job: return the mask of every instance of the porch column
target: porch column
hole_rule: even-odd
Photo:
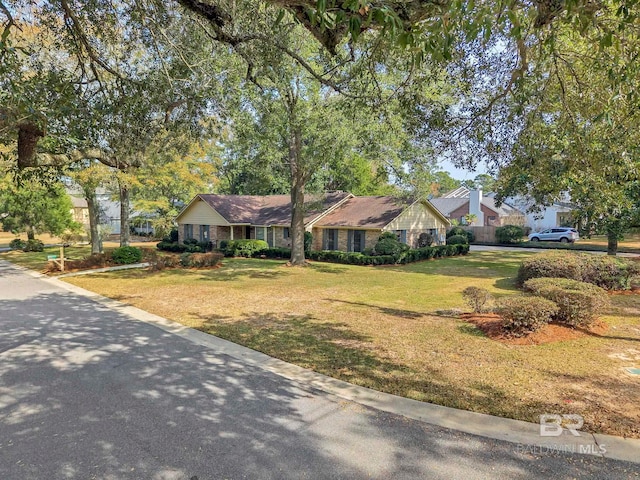
[[[234,229],[232,224],[230,227],[230,240],[234,240]]]

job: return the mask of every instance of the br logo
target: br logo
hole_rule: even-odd
[[[540,427],[540,436],[549,437],[556,437],[561,435],[564,429],[568,430],[573,436],[580,436],[579,429],[583,426],[584,421],[582,416],[575,414],[542,414],[539,419]]]

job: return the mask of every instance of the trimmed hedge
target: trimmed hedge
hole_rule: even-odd
[[[515,225],[504,225],[506,226],[497,227],[495,231],[496,238],[500,244],[515,244],[519,243],[524,236],[524,231],[523,227]]]
[[[631,261],[607,255],[583,255],[582,276],[582,281],[596,285],[607,290],[630,290],[632,278],[640,276],[640,262]]]
[[[141,249],[137,247],[128,246],[119,247],[114,249],[111,256],[114,263],[119,264],[132,264],[139,263],[142,259],[142,253]]]
[[[449,245],[467,244],[469,243],[468,238],[466,235],[455,235],[448,237],[446,240],[446,244]]]
[[[185,252],[190,253],[204,253],[212,250],[212,242],[199,242],[193,239],[187,240],[182,244],[175,242],[170,242],[165,239],[156,245],[159,250],[176,253],[181,253]]]
[[[308,258],[312,260],[347,264],[362,265],[381,265],[406,264],[428,259],[435,258],[459,255],[466,255],[469,251],[469,244],[462,245],[449,245],[406,250],[398,255],[365,255],[361,253],[353,252],[331,251],[313,251],[308,253]]]
[[[276,247],[274,248],[269,248],[255,252],[252,257],[267,258],[280,259],[291,258],[291,248],[282,248]],[[308,251],[306,255],[308,256]]]
[[[516,284],[521,287],[528,279],[544,277],[563,278],[587,282],[608,290],[630,290],[632,278],[640,276],[640,264],[610,256],[599,256],[588,254],[573,254],[566,252],[545,252],[522,262],[517,275]]]
[[[562,278],[534,278],[524,283],[524,290],[554,302],[558,306],[558,310],[554,315],[554,320],[573,326],[585,326],[591,324],[596,317],[610,302],[605,290],[593,284]]]
[[[251,257],[269,248],[269,244],[264,240],[246,239],[238,240],[229,241],[224,251],[224,255],[234,257]]]
[[[553,302],[544,298],[534,296],[520,295],[503,298],[499,301],[496,311],[503,321],[503,327],[506,332],[514,336],[523,336],[536,331],[550,322],[553,316],[557,314],[558,310],[558,306]]]

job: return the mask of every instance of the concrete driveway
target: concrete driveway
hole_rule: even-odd
[[[543,453],[507,442],[460,433],[363,406],[311,388],[133,318],[78,293],[74,293],[0,262],[0,480],[48,479],[146,479],[159,480],[344,478],[497,479],[626,479],[640,476],[640,464],[582,455]]]

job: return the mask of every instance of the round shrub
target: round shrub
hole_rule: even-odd
[[[459,235],[463,235],[467,237],[468,241],[467,243],[471,243],[476,240],[475,239],[475,234],[470,230],[466,230],[463,228],[459,226],[455,226],[447,232],[446,237],[448,238],[452,236]]]
[[[563,278],[567,278],[575,280],[582,280],[582,262],[578,255],[573,254],[566,252],[546,252],[530,258],[522,262],[517,275],[516,284],[521,287],[526,281],[532,278],[548,277]]]
[[[550,322],[553,316],[557,313],[558,309],[557,305],[552,301],[536,296],[519,295],[503,298],[498,303],[497,312],[503,321],[503,327],[506,332],[514,336],[524,336],[539,329]]]
[[[137,247],[127,246],[122,246],[124,247],[119,247],[113,250],[112,255],[112,259],[114,263],[119,264],[132,264],[139,263],[142,259],[142,253],[141,249]]]
[[[483,288],[473,286],[469,286],[462,291],[463,298],[472,309],[474,313],[482,313],[486,304],[492,297],[489,291]]]
[[[9,247],[12,249],[17,250],[22,250],[26,244],[27,243],[19,238],[15,238],[9,243]]]
[[[558,306],[558,310],[554,316],[554,320],[573,326],[588,326],[609,304],[609,299],[605,290],[595,285],[579,281],[562,278],[538,278],[528,280],[524,285],[524,290],[554,302]]]
[[[42,241],[37,239],[29,239],[24,245],[22,248],[24,252],[42,252],[44,249],[44,245]]]
[[[465,235],[454,235],[452,236],[451,236],[446,239],[446,243],[447,245],[451,245],[468,244],[468,237]]]
[[[248,239],[229,241],[224,252],[226,256],[239,257],[245,257],[249,258],[257,253],[268,249],[269,247],[267,242],[263,240]]]
[[[399,241],[395,233],[391,232],[385,232],[380,236],[378,241],[374,247],[374,251],[376,255],[388,255],[395,256],[399,255],[410,248],[407,245]]]
[[[495,231],[496,238],[499,243],[507,244],[518,243],[520,242],[524,235],[524,230],[521,226],[513,225],[504,225],[506,226],[497,227]]]
[[[428,247],[432,245],[434,241],[434,236],[428,233],[424,232],[419,235],[417,242],[417,248],[421,248]]]

